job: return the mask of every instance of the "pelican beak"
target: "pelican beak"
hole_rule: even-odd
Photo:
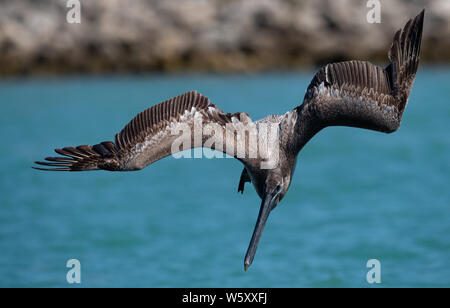
[[[272,209],[276,206],[279,201],[279,195],[282,189],[279,186],[275,191],[271,193],[266,193],[263,197],[262,202],[257,220],[253,234],[245,257],[244,263],[244,267],[245,271],[246,271],[253,261],[258,245],[261,236],[265,225],[269,215]]]

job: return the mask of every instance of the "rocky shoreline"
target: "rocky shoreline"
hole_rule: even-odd
[[[426,13],[422,52],[422,59],[427,62],[450,62],[450,0],[381,1],[381,24],[369,24],[366,17],[368,10],[366,0],[307,0],[303,1],[285,0],[135,0],[131,1],[109,0],[81,1],[81,24],[69,24],[66,19],[68,9],[66,0],[22,0],[0,2],[0,76],[45,74],[131,72],[135,73],[154,71],[246,71],[280,69],[295,69],[315,66],[332,61],[351,59],[364,59],[384,63],[387,57],[386,53],[395,30],[425,7]]]

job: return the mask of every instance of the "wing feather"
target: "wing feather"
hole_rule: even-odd
[[[303,104],[295,109],[301,116],[298,128],[303,131],[304,137],[298,139],[298,148],[302,147],[312,136],[324,127],[338,125],[365,128],[389,133],[398,129],[405,109],[418,67],[424,16],[424,10],[418,16],[408,21],[404,27],[396,32],[388,56],[391,63],[384,69],[365,61],[349,61],[329,64],[321,68],[316,74],[307,89]]]
[[[226,152],[226,149],[236,149],[235,138],[226,138],[227,123],[233,128],[239,129],[240,125],[232,126],[236,123],[252,123],[250,117],[244,113],[226,114],[211,103],[209,99],[195,91],[190,91],[144,110],[129,122],[115,137],[115,142],[103,142],[94,146],[84,145],[76,147],[67,147],[54,150],[63,157],[47,157],[45,162],[35,162],[40,166],[57,167],[44,170],[67,171],[78,171],[104,169],[114,171],[126,171],[142,169],[149,164],[173,153],[172,144],[180,135],[174,134],[173,128],[185,125],[190,131],[189,139],[194,135],[194,120],[201,117],[203,124],[213,123],[220,127],[222,135],[222,144],[212,143],[211,147]],[[198,146],[190,139],[182,140],[185,147],[179,151]],[[203,146],[208,136],[204,136],[201,141]],[[234,156],[234,152],[226,153]],[[233,136],[238,132],[233,130]],[[35,167],[37,169],[43,170],[43,168]],[[232,146],[226,144],[232,142]]]

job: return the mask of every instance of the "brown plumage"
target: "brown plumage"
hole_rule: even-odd
[[[55,150],[62,157],[47,157],[45,162],[35,163],[49,168],[33,167],[40,170],[65,171],[79,171],[103,169],[113,171],[127,171],[138,170],[158,160],[182,150],[197,147],[207,147],[218,150],[238,158],[244,165],[237,190],[243,194],[245,182],[252,182],[262,202],[254,232],[244,262],[245,270],[252,263],[265,223],[270,213],[287,192],[294,172],[298,153],[309,140],[319,131],[328,126],[342,125],[370,129],[387,133],[395,132],[400,125],[418,67],[424,16],[423,10],[417,17],[408,21],[402,29],[396,32],[388,55],[390,62],[384,69],[365,61],[351,61],[329,64],[321,68],[315,75],[307,89],[302,105],[283,115],[270,115],[254,123],[246,113],[226,114],[220,110],[204,96],[194,91],[188,92],[154,106],[140,113],[117,134],[114,142],[105,142],[92,146],[67,147]],[[260,152],[255,158],[248,155],[253,149],[245,135],[249,126],[261,133],[264,124],[274,124],[278,129],[278,137],[275,141],[277,146],[269,151],[269,157],[262,157]],[[213,133],[223,137],[213,144],[208,140],[209,136],[202,134],[200,139],[196,138],[196,125],[199,121],[204,124],[212,124],[217,130]],[[275,158],[276,164],[269,169],[262,168],[260,164]],[[186,148],[173,148],[174,142],[181,137],[183,143],[189,144]],[[182,127],[192,133],[185,136],[177,133]],[[244,157],[237,155],[239,146],[244,148]]]
[[[170,125],[176,123],[183,123],[189,125],[193,130],[192,114],[201,115],[204,124],[215,123],[225,128],[226,124],[231,123],[233,117],[243,120],[251,120],[246,113],[225,114],[220,110],[206,97],[195,91],[190,91],[151,107],[140,113],[127,124],[115,137],[115,143],[108,141],[92,146],[85,145],[55,149],[56,153],[68,157],[49,157],[45,158],[48,162],[35,162],[36,164],[55,168],[42,168],[36,167],[34,169],[50,171],[85,171],[92,170],[127,171],[138,170],[155,161],[172,154],[170,145],[178,136],[169,131]],[[143,148],[143,144],[162,135],[157,146],[150,148],[148,147],[138,152],[137,147]],[[226,144],[222,144],[222,148],[226,149]],[[202,146],[204,141],[196,146]]]
[[[307,121],[315,121],[310,126],[315,128],[309,134],[314,133],[324,127],[338,125],[365,128],[389,133],[398,129],[402,118],[418,67],[424,16],[424,10],[415,18],[408,21],[404,28],[396,32],[388,55],[391,62],[387,67],[383,69],[368,62],[362,61],[351,61],[329,64],[321,68],[312,81],[307,90],[303,104],[298,109],[304,118],[303,125]]]

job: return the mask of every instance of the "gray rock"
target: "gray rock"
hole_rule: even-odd
[[[81,24],[69,24],[66,20],[67,9],[65,0],[16,1],[0,1],[0,75],[44,73],[87,73],[196,70],[231,71],[239,70],[290,69],[314,66],[328,62],[349,59],[365,59],[383,63],[394,32],[423,8],[427,8],[422,51],[423,60],[433,62],[450,61],[450,0],[381,1],[381,24],[369,24],[366,20],[368,9],[364,0],[307,0],[303,1],[285,0],[136,0],[131,1],[115,0],[81,0]]]

